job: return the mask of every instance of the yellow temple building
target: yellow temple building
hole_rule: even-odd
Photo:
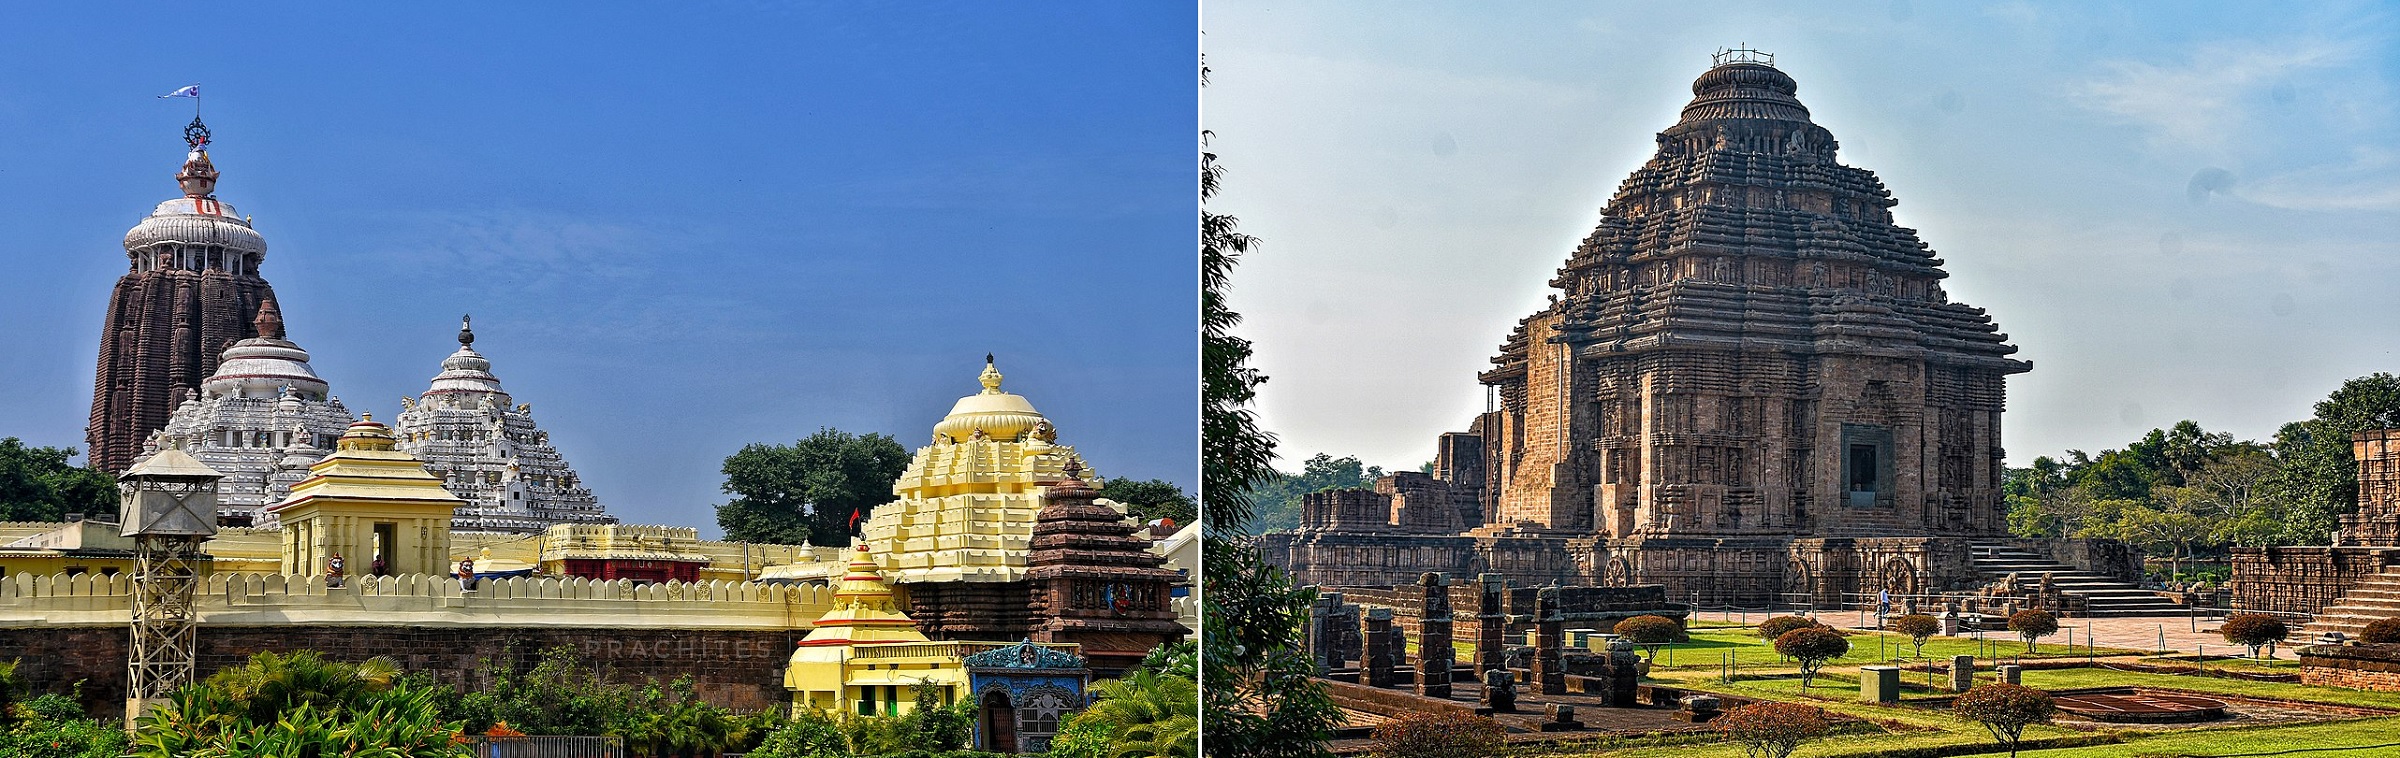
[[[918,449],[893,488],[897,501],[877,507],[866,521],[862,536],[871,544],[882,546],[895,583],[906,585],[937,582],[1009,582],[1023,579],[1032,527],[1043,504],[1039,494],[1046,483],[1064,480],[1068,461],[1084,464],[1072,447],[1056,445],[1056,428],[1023,396],[1001,391],[1003,376],[988,359],[979,377],[982,392],[961,398],[935,428],[931,444]]]
[[[442,480],[428,473],[419,459],[397,450],[392,430],[369,417],[353,424],[337,441],[335,452],[311,466],[309,477],[293,486],[289,498],[269,508],[283,528],[281,571],[287,575],[323,573],[334,556],[343,556],[346,574],[445,574],[449,572],[449,531],[454,510],[465,502],[444,489]]]
[[[815,621],[813,630],[798,643],[783,677],[786,688],[792,691],[794,708],[871,715],[898,715],[912,709],[915,686],[941,687],[943,703],[953,702],[969,681],[957,644],[931,641],[903,609],[867,547],[861,544],[833,596],[833,608]]]

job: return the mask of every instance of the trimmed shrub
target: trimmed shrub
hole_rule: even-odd
[[[2001,745],[2008,747],[2012,758],[2016,756],[2022,734],[2027,725],[2050,723],[2056,709],[2055,702],[2048,694],[2033,688],[2004,683],[1994,683],[1973,688],[1953,701],[1952,710],[1956,717],[1983,725]]]
[[[1377,727],[1372,736],[1372,754],[1378,758],[1482,758],[1496,754],[1503,745],[1505,730],[1493,719],[1455,710],[1410,712],[1392,719]]]
[[[1778,653],[1795,660],[1800,664],[1804,688],[1809,687],[1815,673],[1827,662],[1846,654],[1851,646],[1844,637],[1830,629],[1818,626],[1789,631],[1775,639],[1775,648]]]
[[[1892,621],[1889,626],[1892,631],[1909,637],[1913,644],[1917,657],[1923,657],[1922,648],[1930,637],[1940,632],[1940,620],[1933,616],[1924,614],[1913,614],[1902,616]]]
[[[2262,649],[2281,640],[2290,632],[2289,626],[2282,620],[2272,615],[2259,613],[2240,613],[2229,616],[2219,629],[2219,633],[2228,641],[2248,647],[2253,658],[2258,657]]]
[[[1771,641],[1778,639],[1784,634],[1793,630],[1820,626],[1819,622],[1809,618],[1798,616],[1779,616],[1766,619],[1757,626],[1757,632],[1761,638]]]
[[[2386,618],[2372,622],[2363,629],[2359,637],[2360,641],[2369,644],[2383,644],[2400,643],[2400,618]]]
[[[1746,755],[1755,758],[1787,758],[1806,741],[1823,735],[1828,730],[1828,724],[1820,709],[1793,703],[1761,702],[1732,709],[1717,721],[1717,728],[1726,740],[1743,746]]]
[[[1649,648],[1652,659],[1656,657],[1657,646],[1673,642],[1683,636],[1682,625],[1672,619],[1655,615],[1642,615],[1619,621],[1614,628],[1614,632],[1626,639]]]
[[[2037,651],[2036,640],[2041,637],[2056,633],[2060,628],[2056,617],[2047,611],[2036,609],[2026,609],[2009,616],[2008,627],[2026,642],[2026,652],[2030,654]]]

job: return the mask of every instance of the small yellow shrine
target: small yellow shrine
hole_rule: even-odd
[[[935,427],[931,444],[919,449],[893,488],[898,500],[875,508],[863,527],[864,541],[882,548],[894,582],[906,585],[942,582],[1010,582],[1023,580],[1032,530],[1043,504],[1040,494],[1044,484],[1066,479],[1067,462],[1074,461],[1091,477],[1091,470],[1070,446],[1056,445],[1057,430],[1025,397],[1001,391],[1003,377],[989,356],[980,377],[982,392],[961,398]]]
[[[811,632],[798,643],[783,678],[786,689],[791,690],[795,712],[804,709],[872,715],[899,715],[913,709],[914,686],[941,687],[943,703],[953,702],[969,681],[956,643],[931,642],[899,604],[868,548],[861,544],[833,596],[833,608],[817,619]]]
[[[445,490],[442,480],[428,473],[419,459],[397,450],[393,433],[370,416],[351,425],[337,441],[335,452],[311,466],[309,477],[293,485],[290,496],[270,508],[282,526],[282,572],[288,575],[323,574],[332,555],[343,556],[347,576],[373,573],[380,558],[382,574],[449,574],[449,531],[455,509],[466,502]]]

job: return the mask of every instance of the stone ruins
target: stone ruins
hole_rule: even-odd
[[[1837,142],[1795,97],[1796,83],[1765,56],[1734,52],[1699,77],[1679,122],[1658,134],[1655,156],[1622,183],[1594,228],[1553,278],[1551,304],[1519,322],[1479,380],[1496,396],[1496,407],[1439,440],[1432,474],[1394,473],[1367,489],[1307,495],[1300,529],[1263,536],[1265,554],[1305,583],[1343,587],[1400,585],[1424,570],[1462,577],[1494,572],[1521,584],[1661,585],[1672,600],[1738,604],[1858,602],[1860,595],[1964,593],[1990,586],[1998,564],[2023,559],[2026,573],[2004,591],[2056,595],[2124,576],[2133,566],[2122,550],[2012,541],[2004,519],[2001,425],[2006,377],[2031,369],[1983,310],[1947,298],[1941,259],[1912,230],[1893,223],[1894,198],[1873,173],[1837,162]]]

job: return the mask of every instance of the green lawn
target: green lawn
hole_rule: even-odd
[[[1692,631],[1691,641],[1663,647],[1655,658],[1658,667],[1676,670],[1719,669],[1725,652],[1734,651],[1739,667],[1767,670],[1797,670],[1776,653],[1769,642],[1756,636],[1750,628]],[[1977,655],[1979,665],[1990,665],[1990,656],[2006,658],[2080,658],[2089,655],[2082,645],[2041,644],[2036,654],[2026,655],[2021,639],[1993,637],[1981,640],[1937,636],[1929,639],[1923,650],[1924,657],[1944,664],[1953,655]],[[1850,652],[1833,665],[1856,665],[1915,657],[1916,651],[1908,637],[1888,633],[1874,632],[1850,635]],[[2103,647],[2095,652],[2103,656],[2149,652]]]
[[[1812,742],[1796,755],[1806,758],[1857,756],[1894,748],[1963,745],[1991,746],[1990,755],[2004,754],[1981,727],[1957,720],[1943,711],[1858,702],[1855,662],[1828,667],[1813,687],[1803,691],[1796,677],[1749,679],[1728,683],[1715,681],[1714,670],[1660,669],[1656,681],[1735,695],[1805,703],[1850,716],[1898,727],[1889,733],[1840,735]],[[2025,751],[2022,756],[2219,756],[2307,747],[2311,756],[2400,755],[2400,716],[2299,725],[2213,728],[2205,725],[2159,732],[2117,731],[2121,744]],[[2400,693],[2366,692],[2280,683],[2092,669],[2024,671],[2025,684],[2046,689],[2110,686],[2142,686],[2400,709]],[[1742,758],[1740,747],[1728,744],[1666,744],[1608,750],[1566,749],[1550,754],[1608,756],[1612,758]],[[2053,726],[2038,726],[2027,730],[2027,740],[2091,734]],[[1718,640],[1721,649],[1740,649],[1736,641]]]

